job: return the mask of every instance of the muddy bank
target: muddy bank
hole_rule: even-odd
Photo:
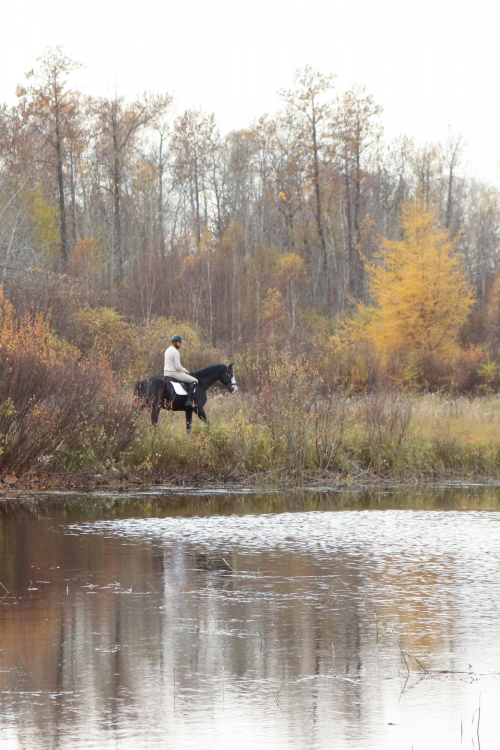
[[[131,494],[147,492],[182,493],[193,494],[263,492],[295,490],[325,493],[339,493],[344,492],[369,493],[399,490],[433,489],[437,490],[500,487],[500,479],[489,476],[466,475],[450,471],[437,473],[425,472],[418,476],[405,477],[364,472],[360,475],[319,474],[298,477],[288,476],[277,479],[275,475],[264,473],[245,476],[215,474],[201,471],[196,473],[187,472],[161,477],[155,476],[148,472],[137,471],[126,474],[117,473],[30,473],[19,476],[7,474],[0,478],[0,501],[30,498],[40,496],[100,494],[107,493],[111,495]]]
[[[26,473],[19,476],[9,474],[0,477],[0,501],[7,497],[12,498],[41,493],[91,493],[96,492],[125,493],[141,490],[147,487],[177,490],[187,488],[198,490],[216,490],[222,488],[255,489],[268,487],[272,484],[267,476],[242,476],[212,473],[203,471],[195,472],[179,472],[160,477],[149,472],[140,470],[126,473],[118,472],[95,473],[91,472],[46,472]]]

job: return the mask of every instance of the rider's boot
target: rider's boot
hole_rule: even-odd
[[[192,409],[194,407],[193,398],[195,390],[197,383],[195,382],[190,384],[185,405],[186,408],[190,408]]]

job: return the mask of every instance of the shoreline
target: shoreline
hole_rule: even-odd
[[[146,473],[136,472],[123,476],[115,476],[111,474],[69,473],[10,475],[0,477],[0,502],[39,496],[50,497],[58,496],[105,495],[117,496],[135,494],[188,494],[199,495],[222,494],[245,494],[300,491],[325,493],[366,492],[419,489],[432,490],[500,487],[500,477],[474,474],[466,475],[462,472],[445,471],[441,472],[428,472],[423,476],[402,477],[397,475],[378,476],[365,471],[365,476],[314,475],[304,476],[298,481],[285,480],[277,482],[267,474],[233,477],[211,475],[203,477],[187,474],[158,478]]]

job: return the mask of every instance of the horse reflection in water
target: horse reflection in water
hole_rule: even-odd
[[[238,390],[233,371],[233,363],[228,365],[218,364],[189,373],[199,381],[193,397],[193,408],[186,407],[187,393],[177,393],[171,379],[151,378],[136,382],[134,389],[134,395],[144,408],[151,408],[151,421],[154,425],[158,424],[160,409],[186,412],[186,426],[189,433],[191,429],[193,412],[202,420],[207,421],[204,407],[207,401],[207,390],[218,381],[224,385],[232,394]]]

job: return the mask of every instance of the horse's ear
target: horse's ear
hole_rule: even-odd
[[[228,369],[232,370],[233,368],[233,362],[231,363],[227,366],[228,368]]]

